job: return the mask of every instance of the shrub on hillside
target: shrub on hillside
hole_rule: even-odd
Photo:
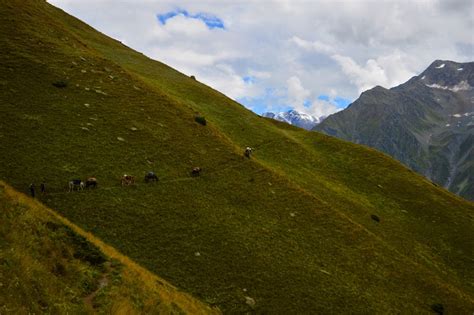
[[[75,233],[73,230],[66,226],[62,227],[65,231],[70,243],[73,245],[75,251],[74,252],[73,257],[89,263],[94,266],[99,266],[108,260],[104,255],[95,245],[91,243],[84,237],[80,235]]]
[[[437,314],[441,315],[444,314],[444,306],[441,304],[440,303],[436,303],[436,304],[431,305],[431,309]]]
[[[68,82],[64,80],[60,80],[53,82],[52,85],[58,88],[64,88],[68,86]]]
[[[200,116],[196,116],[195,119],[196,122],[204,126],[208,125],[207,124],[207,122],[205,118],[206,117]]]
[[[373,214],[371,216],[372,220],[377,221],[375,222],[380,222],[380,219],[377,215]]]

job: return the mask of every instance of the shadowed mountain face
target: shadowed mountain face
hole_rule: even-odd
[[[428,314],[434,305],[442,304],[448,314],[470,314],[474,299],[474,280],[472,244],[474,205],[425,179],[377,150],[258,116],[219,92],[159,62],[152,60],[95,30],[43,1],[0,0],[0,147],[0,178],[18,190],[27,191],[29,184],[46,181],[46,193],[35,196],[43,203],[173,285],[228,314]],[[69,180],[97,177],[98,188],[67,192]],[[18,283],[11,274],[1,271],[5,261],[0,256],[0,278],[2,283]],[[123,174],[136,175],[136,184],[123,187],[120,181]],[[143,176],[153,170],[160,181],[146,184]],[[11,251],[0,236],[0,250],[8,256]],[[243,155],[246,146],[255,148],[250,158]],[[0,294],[0,308],[3,298],[21,300],[8,294]],[[201,167],[200,176],[190,175],[194,167]],[[27,226],[21,225],[19,231],[29,231]],[[40,251],[37,255],[50,255],[49,251]]]
[[[388,90],[379,86],[365,92],[345,110],[331,116],[313,129],[339,138],[373,147],[390,155],[431,180],[468,199],[474,201],[474,62],[464,63],[436,60],[423,73],[396,87]]]

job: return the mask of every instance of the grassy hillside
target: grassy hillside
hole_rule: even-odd
[[[83,313],[120,314],[164,313],[169,314],[210,314],[219,312],[202,304],[134,263],[111,247],[106,245],[46,207],[17,192],[4,183],[0,181],[0,241],[0,313],[5,314],[13,313],[17,314],[46,313],[52,314]]]
[[[0,177],[18,189],[26,191],[29,183],[46,181],[48,191],[39,200],[178,287],[227,312],[291,313],[430,313],[432,304],[442,304],[448,314],[470,314],[474,307],[474,261],[472,241],[474,208],[472,204],[434,185],[377,151],[259,117],[220,93],[158,62],[146,58],[42,1],[11,1],[0,4],[0,51],[4,52],[0,72],[0,149],[8,154],[0,154]],[[98,190],[65,193],[67,182],[74,177],[98,176]],[[120,187],[120,176],[125,173],[137,175],[140,181],[133,187]],[[145,185],[141,176],[153,169],[161,179],[158,183]],[[243,158],[243,148],[248,145],[256,149],[251,160]],[[203,168],[201,177],[192,178],[189,173],[194,165]],[[206,117],[206,127],[195,122],[197,115]],[[376,215],[380,220],[375,222],[370,215]]]

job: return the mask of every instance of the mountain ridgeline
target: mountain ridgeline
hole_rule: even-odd
[[[152,60],[97,31],[44,1],[0,0],[0,151],[0,179],[22,192],[27,192],[30,183],[46,182],[46,192],[37,194],[37,199],[57,213],[187,294],[225,313],[310,314],[363,314],[398,313],[429,314],[435,310],[453,314],[472,314],[474,302],[474,276],[472,242],[474,227],[474,205],[427,180],[388,156],[373,149],[258,116],[224,95],[162,63]],[[98,188],[67,192],[70,179],[97,177]],[[17,312],[36,312],[37,308],[19,305],[16,296],[6,295],[2,303]],[[154,297],[138,290],[130,292],[138,308]],[[31,260],[24,260],[24,271],[36,260],[46,257],[49,266],[51,252],[38,250]],[[136,175],[136,184],[123,187],[119,181],[124,174]],[[9,255],[9,245],[0,238],[1,266]],[[159,178],[157,182],[145,183],[143,176],[153,170]],[[16,284],[15,276],[4,272],[0,282]],[[53,304],[40,303],[43,313],[54,313]],[[249,159],[242,154],[247,145],[255,149]],[[87,278],[92,285],[102,278],[99,274]],[[20,229],[29,230],[27,212]],[[194,167],[201,167],[200,177],[190,175]],[[171,299],[161,306],[174,310]],[[41,226],[41,232],[61,242]],[[79,287],[81,294],[92,290]],[[97,295],[98,302],[107,295]]]
[[[368,145],[388,154],[436,183],[469,200],[474,200],[474,62],[464,63],[436,60],[424,72],[401,85],[387,90],[379,86],[365,92],[345,110],[330,116],[313,129],[330,135],[356,143]]]

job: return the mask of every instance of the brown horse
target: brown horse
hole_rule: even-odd
[[[98,183],[96,177],[90,177],[86,180],[85,187],[86,188],[97,188]]]
[[[122,186],[126,186],[133,185],[135,182],[135,177],[131,175],[126,175],[126,174],[122,176],[121,180],[121,184]]]

